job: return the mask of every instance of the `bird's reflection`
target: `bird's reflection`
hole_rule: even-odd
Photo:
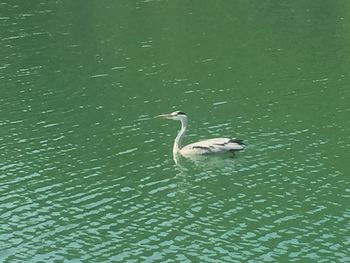
[[[227,154],[217,155],[195,155],[185,156],[185,157],[178,154],[173,154],[173,159],[177,167],[184,170],[189,169],[185,167],[189,164],[194,165],[199,168],[206,168],[208,169],[213,168],[217,170],[220,170],[220,168],[228,168],[226,167],[234,168],[235,164],[235,155],[231,153]]]
[[[212,178],[224,176],[231,176],[237,172],[242,166],[243,158],[237,158],[240,156],[231,154],[225,155],[203,155],[183,156],[179,154],[174,154],[173,157],[175,163],[175,167],[176,177],[178,181],[177,184],[178,193],[188,195],[193,187],[198,186],[198,182],[209,180]]]

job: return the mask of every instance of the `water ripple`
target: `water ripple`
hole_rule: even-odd
[[[327,74],[309,76],[284,88],[269,87],[255,76],[247,76],[248,82],[236,80],[231,62],[219,68],[219,58],[202,53],[185,58],[187,62],[166,60],[168,56],[157,56],[162,41],[153,36],[125,39],[125,24],[119,24],[101,38],[103,24],[110,20],[88,16],[93,23],[80,26],[74,4],[61,13],[61,0],[35,5],[0,3],[5,13],[0,17],[3,62],[0,66],[0,77],[3,83],[1,103],[0,217],[3,223],[0,238],[0,262],[54,262],[58,261],[107,262],[238,262],[349,261],[348,221],[350,212],[346,205],[350,196],[347,161],[349,126],[347,76],[333,77]],[[152,117],[166,109],[180,107],[192,112],[189,140],[219,136],[232,136],[245,139],[248,149],[232,158],[182,159],[176,166],[172,159],[171,148],[178,124],[157,122]],[[190,75],[182,66],[193,63],[195,69]],[[320,93],[327,100],[309,100]],[[171,31],[166,24],[159,32]],[[93,7],[96,16],[102,6]],[[133,5],[125,14],[135,12]],[[105,8],[115,16],[114,8]],[[67,22],[56,23],[63,16]],[[263,93],[256,96],[256,87]],[[226,83],[222,77],[231,79]]]

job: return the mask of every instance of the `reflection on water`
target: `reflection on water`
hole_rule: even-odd
[[[175,163],[178,167],[183,167],[183,168],[187,165],[191,167],[194,166],[204,170],[214,170],[216,169],[224,172],[224,169],[230,169],[234,170],[235,166],[239,160],[236,158],[243,153],[226,153],[228,154],[204,155],[192,155],[182,156],[178,154],[173,154],[173,159]]]

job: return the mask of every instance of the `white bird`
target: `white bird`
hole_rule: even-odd
[[[217,138],[205,140],[190,144],[186,146],[182,147],[181,143],[187,128],[188,120],[187,116],[184,112],[176,111],[169,114],[163,114],[156,117],[162,118],[181,121],[181,129],[178,133],[175,139],[173,147],[173,154],[190,155],[202,155],[209,154],[232,153],[237,151],[241,151],[245,149],[245,145],[242,140],[230,138]]]

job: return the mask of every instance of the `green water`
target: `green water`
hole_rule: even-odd
[[[3,0],[0,4],[0,201],[0,262],[350,262],[350,198],[349,160],[350,10],[349,1],[177,1],[66,1],[15,1]],[[185,143],[207,138],[231,136],[246,140],[247,149],[233,158],[213,158],[202,160],[181,159],[177,166],[172,159],[172,144],[180,123],[153,119],[156,114],[184,110],[189,117],[189,128]]]

